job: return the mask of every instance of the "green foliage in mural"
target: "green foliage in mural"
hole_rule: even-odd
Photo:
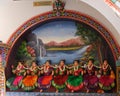
[[[31,56],[28,52],[27,49],[27,45],[26,41],[23,41],[19,47],[18,46],[17,55],[17,60],[23,61],[27,61],[26,60],[31,58]]]
[[[81,36],[83,40],[84,40],[86,44],[90,44],[95,42],[98,38],[98,34],[96,33],[91,29],[90,29],[86,26],[82,24],[78,23],[76,23],[77,29],[76,35],[79,36]]]
[[[95,63],[97,64],[102,62],[101,45],[102,45],[101,39],[96,31],[95,33],[95,30],[91,29],[89,29],[91,28],[85,25],[80,23],[76,23],[77,29],[76,36],[78,36],[82,37],[82,38],[84,41],[86,45],[91,45],[92,47],[91,46],[91,51],[86,52],[86,53],[82,59],[85,59],[86,58],[88,62],[88,59],[92,58],[95,59],[96,62]]]

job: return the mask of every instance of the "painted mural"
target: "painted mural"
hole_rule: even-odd
[[[8,79],[6,83],[7,89],[10,91],[26,91],[53,92],[95,92],[102,93],[110,91],[114,92],[115,84],[115,75],[109,63],[109,61],[106,54],[108,54],[107,51],[108,46],[100,34],[90,27],[89,26],[79,22],[67,20],[62,20],[60,21],[52,21],[39,26],[35,29],[30,32],[29,33],[22,41],[18,47],[15,56],[14,60],[15,58],[16,63],[12,65],[11,66],[13,76],[9,78]]]
[[[94,31],[92,34],[91,30],[82,29],[82,26],[78,25],[73,21],[55,21],[57,22],[52,22],[44,25],[32,31],[34,32],[30,33],[26,39],[26,41],[23,41],[18,49],[17,55],[17,59],[21,61],[22,60],[26,59],[31,58],[37,61],[38,64],[41,65],[47,60],[51,60],[53,64],[57,64],[61,59],[65,59],[67,64],[72,64],[74,59],[84,59],[83,56],[88,53],[88,49],[92,50],[92,46],[93,48],[94,41],[96,41],[95,43],[96,44],[100,42],[99,38],[96,33],[94,36]],[[91,51],[91,59],[92,57],[96,58],[97,62],[98,64],[99,62],[98,57],[98,53],[93,52],[93,54]],[[80,26],[82,30],[78,30]],[[84,31],[85,31],[88,33],[84,33]],[[91,31],[89,33],[87,31]],[[100,58],[102,59],[102,55]],[[97,40],[98,37],[98,41],[95,40]],[[98,48],[100,46],[99,44]],[[83,33],[81,33],[82,31]],[[86,38],[85,36],[86,34]],[[93,49],[95,49],[94,47]]]

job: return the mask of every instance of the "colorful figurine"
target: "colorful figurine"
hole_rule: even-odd
[[[89,90],[95,90],[97,88],[98,84],[97,72],[96,68],[94,64],[94,60],[93,59],[89,59],[87,66],[85,69],[86,73],[85,71],[84,80],[84,84],[87,90],[87,93],[91,91]]]
[[[6,85],[9,89],[10,87],[10,90],[17,90],[21,85],[22,80],[25,72],[25,69],[23,68],[25,68],[21,62],[18,62],[18,64],[16,68],[14,68],[13,64],[12,66],[12,70],[13,74],[17,75],[16,76],[11,78],[7,80]]]
[[[52,85],[56,88],[56,93],[59,91],[64,90],[65,86],[66,88],[65,82],[67,81],[68,77],[67,72],[67,68],[65,64],[65,60],[61,60],[58,67],[56,71],[56,75],[54,77],[52,81]]]
[[[50,88],[51,84],[52,77],[54,73],[53,68],[51,66],[51,62],[52,61],[48,60],[44,63],[46,64],[41,68],[43,70],[42,74],[43,75],[39,77],[38,82],[38,87],[40,90],[40,92],[44,92],[42,91],[45,90],[49,88]]]
[[[66,81],[67,86],[71,91],[72,92],[77,91],[83,88],[83,70],[79,65],[79,60],[74,60],[74,61],[71,71],[73,72],[69,72],[73,74],[69,74],[67,82]]]
[[[37,71],[38,69],[36,64],[33,60],[32,65],[30,68],[27,68],[26,75],[26,76],[22,81],[22,88],[26,91],[30,91],[36,88],[37,86],[37,78],[38,80]]]
[[[113,71],[109,64],[108,65],[108,61],[105,59],[103,62],[102,66],[101,67],[101,76],[99,80],[99,85],[101,89],[106,90],[104,91],[110,90],[115,86],[115,82],[114,79],[115,81],[115,76]]]

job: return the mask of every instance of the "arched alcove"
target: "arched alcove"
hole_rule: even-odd
[[[116,69],[115,61],[117,60],[120,53],[120,51],[118,45],[116,41],[107,29],[105,28],[95,20],[92,18],[84,14],[82,14],[78,12],[69,10],[65,10],[64,12],[58,15],[54,14],[52,11],[42,14],[39,15],[32,18],[26,22],[20,27],[13,34],[10,38],[8,42],[8,44],[10,47],[9,53],[7,57],[6,72],[6,77],[7,79],[11,77],[12,75],[11,65],[15,64],[16,62],[16,54],[17,50],[23,41],[28,41],[29,37],[30,32],[31,33],[39,27],[44,26],[46,24],[48,24],[55,21],[59,22],[64,21],[68,22],[68,21],[82,24],[86,29],[90,29],[91,30],[100,37],[102,41],[104,46],[106,46],[104,52],[107,51],[105,56],[105,54],[104,53],[104,58],[107,58],[109,60],[110,64],[114,71],[114,73]]]

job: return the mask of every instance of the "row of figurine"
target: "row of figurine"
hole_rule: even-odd
[[[16,90],[20,88],[26,91],[30,91],[36,88],[39,88],[41,93],[42,91],[49,90],[52,86],[55,90],[56,88],[56,92],[60,92],[65,90],[66,88],[71,92],[79,92],[84,88],[86,92],[91,92],[97,88],[100,89],[95,92],[99,92],[100,91],[102,93],[108,90],[110,90],[114,88],[115,86],[115,76],[113,71],[107,60],[104,60],[102,65],[100,66],[95,66],[94,61],[93,59],[89,59],[89,60],[86,65],[87,66],[81,66],[79,60],[74,60],[73,64],[69,65],[65,65],[65,60],[61,60],[58,65],[52,65],[50,60],[47,60],[44,65],[38,66],[37,66],[36,62],[33,61],[30,67],[26,67],[25,65],[20,62],[19,61],[17,67],[14,67],[12,64],[12,71],[14,75],[13,77],[9,78],[6,82],[6,86],[12,90]]]

